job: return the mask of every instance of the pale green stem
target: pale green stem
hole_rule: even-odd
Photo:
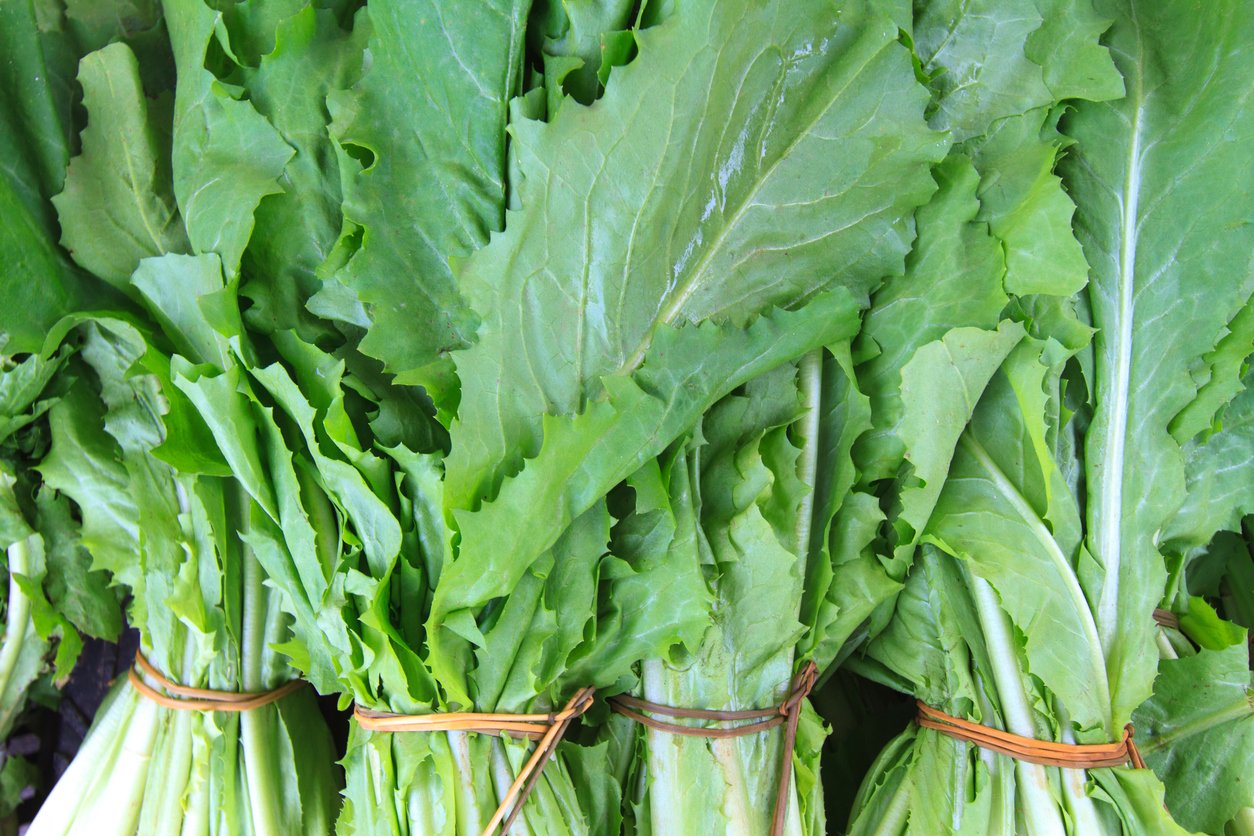
[[[1035,728],[1012,639],[1008,619],[998,603],[991,586],[981,578],[968,573],[973,598],[984,635],[1007,729],[1015,734],[1035,738]],[[1066,831],[1051,792],[1045,767],[1023,761],[1016,761],[1015,765],[1019,795],[1023,803],[1022,811],[1028,832],[1034,836],[1064,836]]]
[[[26,631],[30,623],[30,601],[18,586],[16,575],[26,576],[29,571],[29,538],[11,544],[7,550],[9,573],[9,593],[5,632],[2,649],[0,647],[0,693],[4,692],[15,668],[22,649]]]
[[[469,733],[453,731],[446,734],[457,773],[462,780],[458,780],[454,790],[456,799],[456,814],[460,831],[464,823],[465,832],[479,834],[486,824],[481,815],[475,789],[473,760],[471,756]],[[492,765],[496,766],[495,756]]]
[[[1254,836],[1254,807],[1245,807],[1237,813],[1232,822],[1229,829],[1233,836]]]
[[[133,725],[142,698],[127,685],[121,692],[117,692],[101,707],[94,724],[78,753],[41,807],[28,832],[32,836],[51,836],[70,832],[81,810],[89,809],[101,784],[114,775],[127,730]],[[144,776],[132,774],[121,777],[142,787]],[[151,723],[152,711],[147,714]]]
[[[497,801],[505,796],[516,777],[516,772],[510,761],[504,746],[499,740],[491,740],[491,762],[493,787],[495,791],[494,808]],[[521,810],[510,827],[509,836],[531,836],[532,832],[525,813]],[[476,836],[482,829],[480,825],[474,829],[468,828],[462,830],[459,826],[459,833],[463,833],[467,836]]]
[[[275,708],[268,706],[258,710],[242,712],[239,718],[244,761],[253,829],[258,836],[278,836],[286,831],[279,819],[278,806],[271,801],[278,796],[272,772],[272,749],[267,727]],[[262,676],[262,660],[266,638],[266,616],[264,580],[260,564],[249,548],[244,547],[242,554],[244,588],[242,597],[243,621],[241,634],[241,684],[244,691],[258,691],[268,687]],[[237,522],[241,535],[246,533],[249,510],[248,501],[242,490],[235,486],[240,511]]]
[[[800,454],[797,466],[797,474],[800,480],[808,489],[801,501],[797,516],[795,535],[795,552],[804,558],[808,553],[813,521],[814,492],[818,465],[818,445],[821,402],[822,350],[817,350],[804,356],[800,362],[799,377],[801,393],[806,412],[797,425]]]
[[[1073,831],[1077,833],[1101,833],[1102,829],[1099,816],[1093,801],[1086,791],[1087,771],[1078,769],[1059,769],[1063,786],[1064,802],[1073,819]],[[1076,743],[1071,727],[1070,717],[1060,704],[1056,709],[1059,721],[1061,742],[1072,744]]]
[[[1174,648],[1166,635],[1164,630],[1161,628],[1156,631],[1156,643],[1160,653],[1161,658],[1167,660],[1174,660],[1179,658]]]
[[[729,815],[729,824],[728,833],[748,833],[753,819],[750,807],[750,791],[745,779],[737,738],[721,740],[717,739],[710,741],[710,749],[722,774],[725,785],[723,796],[725,807]]]
[[[675,757],[663,757],[664,748],[675,745],[673,738],[648,729],[647,760],[647,773],[652,780],[649,786],[652,833],[665,833],[668,825],[667,811],[683,810],[678,792],[682,784],[672,769],[676,761]],[[658,659],[650,659],[641,663],[642,682],[645,699],[657,702],[665,702],[664,691],[664,664]]]
[[[188,786],[192,771],[193,725],[202,720],[195,712],[173,711],[164,716],[165,730],[156,753],[158,757],[149,772],[148,789],[145,793],[141,824],[141,831],[157,833],[176,833],[182,829],[184,816],[184,793]]]

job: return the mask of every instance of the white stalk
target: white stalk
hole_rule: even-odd
[[[710,740],[710,749],[721,772],[725,785],[723,790],[724,808],[728,814],[728,833],[748,836],[754,832],[753,826],[754,818],[749,799],[750,793],[744,773],[740,752],[741,738]],[[673,819],[674,810],[669,811]]]
[[[674,770],[676,763],[676,753],[665,752],[668,747],[678,748],[680,744],[679,738],[649,729],[646,733],[647,774],[653,778],[649,785],[651,828],[652,833],[666,833],[674,811],[683,809],[678,792],[682,784]],[[663,663],[655,658],[641,662],[642,683],[645,699],[656,702],[665,702]]]
[[[481,833],[486,823],[482,819],[474,788],[474,769],[470,751],[469,735],[465,732],[451,731],[446,733],[457,775],[461,778],[454,787],[456,806],[455,814],[459,830],[464,829],[468,833]],[[494,750],[494,767],[496,762]]]
[[[1077,833],[1102,833],[1102,826],[1095,805],[1086,788],[1088,777],[1086,770],[1074,769],[1059,769],[1062,780],[1064,802],[1073,819],[1073,830]],[[1063,707],[1058,706],[1061,742],[1072,744],[1076,743],[1069,719]]]
[[[142,698],[128,686],[113,698],[107,700],[98,713],[93,726],[69,767],[56,784],[40,809],[28,831],[29,836],[51,836],[70,832],[81,810],[89,808],[96,795],[94,788],[116,772],[116,765],[128,730],[137,722],[136,713]],[[142,787],[144,775],[130,775],[130,779]]]
[[[1035,728],[1014,647],[1008,618],[1002,610],[990,585],[981,578],[966,572],[990,657],[993,677],[996,684],[1007,729],[1015,734],[1035,738]],[[1044,766],[1016,760],[1015,769],[1025,825],[1032,836],[1065,836],[1066,831],[1057,806],[1050,790],[1048,776]]]
[[[499,741],[492,741],[491,752],[491,760],[492,776],[496,799],[501,799],[505,797],[517,776],[504,749],[504,745]],[[531,830],[524,814],[520,811],[512,824],[509,832],[510,836],[531,836]],[[479,833],[480,829],[472,830],[463,830],[459,825],[458,832],[472,836]]]
[[[259,836],[280,836],[286,831],[279,819],[278,806],[271,800],[278,797],[273,780],[273,752],[268,727],[277,709],[272,705],[241,713],[239,719],[244,772],[246,779],[253,830]],[[268,687],[262,676],[262,657],[265,649],[266,625],[265,592],[261,567],[252,551],[245,546],[242,556],[244,578],[241,647],[241,684],[244,691],[259,691]],[[241,509],[238,525],[243,535],[249,509],[243,491],[236,487]]]
[[[1113,646],[1118,611],[1121,560],[1123,549],[1122,536],[1124,473],[1128,428],[1136,286],[1135,279],[1139,224],[1139,192],[1141,181],[1142,110],[1143,92],[1140,74],[1135,74],[1135,86],[1128,96],[1135,103],[1131,119],[1132,138],[1121,201],[1120,249],[1116,293],[1117,319],[1115,323],[1098,323],[1115,340],[1113,368],[1102,374],[1111,389],[1105,393],[1099,383],[1099,397],[1108,409],[1105,437],[1107,441],[1101,454],[1101,472],[1104,476],[1098,483],[1098,501],[1101,517],[1097,533],[1098,559],[1103,567],[1103,583],[1098,604],[1098,616],[1103,648]]]
[[[21,590],[17,582],[16,575],[26,576],[29,571],[29,545],[31,537],[11,544],[7,551],[9,575],[9,594],[5,633],[2,647],[0,647],[0,694],[5,690],[20,655],[27,628],[30,623],[30,610],[31,602]]]

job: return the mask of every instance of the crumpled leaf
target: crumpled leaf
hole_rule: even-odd
[[[122,289],[141,259],[171,252],[184,252],[190,247],[175,204],[171,181],[168,99],[149,103],[141,86],[138,61],[127,45],[118,42],[85,57],[80,63],[78,79],[84,90],[84,102],[89,112],[89,123],[82,135],[83,152],[71,161],[65,180],[65,190],[53,198],[62,229],[62,244],[70,251],[78,264]]]
[[[449,257],[466,255],[503,224],[505,197],[505,124],[509,100],[516,91],[521,67],[526,4],[520,0],[492,0],[428,6],[421,15],[406,3],[387,0],[369,5],[371,67],[354,87],[331,99],[335,135],[343,150],[345,235],[360,244],[332,280],[353,292],[370,324],[361,348],[406,382],[431,382],[427,367],[473,339],[476,319],[460,297],[449,266]],[[322,316],[336,316],[346,305],[325,306],[332,297],[325,290],[312,305]]]
[[[263,197],[282,191],[278,181],[294,151],[249,101],[239,98],[240,92],[220,80],[206,67],[211,41],[230,57],[231,50],[221,16],[199,0],[171,0],[165,3],[166,19],[177,67],[173,131],[173,183],[175,195],[194,253],[218,253],[228,276],[235,276],[245,247],[253,229],[253,213]]]

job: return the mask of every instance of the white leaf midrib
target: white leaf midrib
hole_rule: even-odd
[[[1103,477],[1100,481],[1098,545],[1097,552],[1104,574],[1097,615],[1099,633],[1104,649],[1112,646],[1117,626],[1122,548],[1123,487],[1129,417],[1137,246],[1142,157],[1143,107],[1142,73],[1137,66],[1131,123],[1131,138],[1122,193],[1118,273],[1115,291],[1117,312],[1111,385],[1106,403],[1108,417],[1106,439],[1102,456]]]

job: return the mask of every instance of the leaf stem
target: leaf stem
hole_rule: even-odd
[[[1008,616],[1001,608],[990,584],[964,567],[963,572],[967,577],[985,639],[1004,718],[1008,731],[1022,736],[1035,737],[1035,728],[1017,657],[1013,647]],[[1023,803],[1024,817],[1028,833],[1049,836],[1064,836],[1065,830],[1043,766],[1016,760],[1015,765],[1019,795]]]
[[[22,591],[17,581],[17,575],[27,576],[29,569],[29,538],[12,543],[7,549],[9,580],[9,596],[3,645],[0,649],[0,694],[6,690],[21,652],[27,629],[30,623],[30,601]]]

